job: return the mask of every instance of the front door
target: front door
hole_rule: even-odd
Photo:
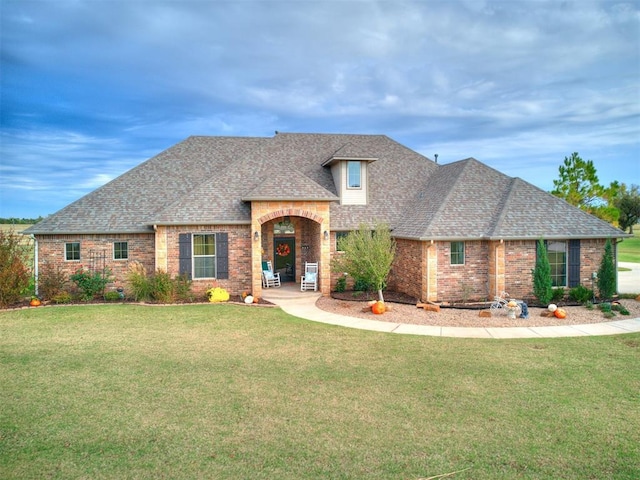
[[[274,269],[280,273],[282,281],[295,281],[295,238],[291,237],[274,237],[274,256],[275,262]]]

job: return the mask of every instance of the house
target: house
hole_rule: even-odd
[[[518,178],[511,178],[472,158],[440,165],[383,135],[276,133],[274,137],[256,138],[191,136],[83,197],[25,231],[37,240],[37,266],[54,265],[71,275],[80,265],[91,267],[107,266],[115,276],[115,286],[125,286],[128,262],[139,261],[150,273],[159,269],[174,275],[182,273],[192,278],[194,291],[204,291],[215,282],[235,295],[245,290],[261,296],[262,261],[271,260],[285,282],[299,280],[306,261],[320,263],[319,288],[327,296],[340,273],[330,270],[338,239],[363,223],[372,224],[379,220],[388,224],[397,243],[397,254],[387,286],[425,301],[449,301],[464,298],[488,298],[504,290],[521,297],[531,295],[537,239],[546,239],[555,284],[561,286],[591,285],[592,274],[598,269],[606,239],[618,240],[627,234]]]

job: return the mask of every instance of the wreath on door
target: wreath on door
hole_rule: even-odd
[[[289,245],[285,243],[282,243],[277,246],[276,250],[276,254],[279,256],[285,257],[289,255],[290,253],[290,249]]]

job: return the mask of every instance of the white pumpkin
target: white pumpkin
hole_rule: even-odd
[[[557,309],[557,305],[553,304],[549,304],[548,306],[548,310],[551,312],[555,312]]]
[[[253,296],[251,295],[247,295],[244,300],[244,301],[246,304],[250,304],[253,303]]]

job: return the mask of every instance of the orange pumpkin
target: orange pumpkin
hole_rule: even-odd
[[[32,298],[30,302],[30,305],[36,307],[41,305],[41,301],[37,298]]]
[[[374,314],[382,314],[385,312],[386,308],[384,302],[380,301],[377,301],[376,303],[372,305],[371,309]]]
[[[566,312],[565,310],[561,308],[557,308],[554,312],[555,317],[562,319],[566,318]]]

